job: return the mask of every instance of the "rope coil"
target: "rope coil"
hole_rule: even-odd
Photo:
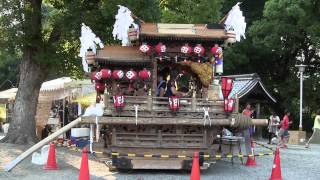
[[[252,119],[249,117],[245,116],[241,114],[238,114],[234,116],[231,120],[231,127],[236,128],[240,130],[246,129],[250,127],[252,123]]]

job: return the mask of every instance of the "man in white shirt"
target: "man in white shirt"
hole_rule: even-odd
[[[268,144],[271,144],[271,139],[276,136],[277,136],[279,123],[280,123],[280,119],[279,116],[277,116],[275,112],[272,112],[272,114],[269,119],[268,130],[269,136],[269,140]]]

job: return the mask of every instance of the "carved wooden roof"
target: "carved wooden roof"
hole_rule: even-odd
[[[100,50],[97,51],[96,59],[99,61],[119,62],[129,62],[127,63],[134,62],[151,62],[151,60],[149,56],[146,56],[140,51],[138,46],[127,46],[114,45],[110,46],[105,46],[104,49]]]
[[[157,23],[159,24],[153,23],[144,23],[146,24],[141,24],[140,35],[141,38],[146,39],[168,39],[177,40],[182,39],[180,40],[187,39],[194,39],[196,40],[215,39],[223,40],[227,38],[225,31],[223,28],[219,28],[209,29],[206,24],[165,24]]]

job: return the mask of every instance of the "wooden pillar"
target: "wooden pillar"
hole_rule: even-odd
[[[256,112],[256,117],[254,117],[258,119],[260,118],[261,106],[261,105],[258,101],[255,106]],[[258,139],[262,139],[262,127],[260,126],[256,126],[256,134]]]
[[[256,118],[259,119],[260,117],[260,110],[261,106],[260,103],[256,103],[255,107],[256,109]]]
[[[153,80],[152,84],[153,82],[152,87],[152,96],[156,96],[157,88],[157,60],[153,58],[152,59],[152,64],[153,62],[152,67],[153,67],[152,74],[152,82]]]
[[[235,104],[235,112],[238,113],[239,113],[239,101],[238,94],[235,94],[235,101],[236,99]]]
[[[162,143],[162,131],[160,130],[158,130],[158,135],[157,133],[158,137],[157,140],[158,142],[157,141],[158,147],[161,147]]]
[[[67,124],[65,124],[65,115],[66,101],[64,96],[63,101],[63,118],[62,116],[63,123],[62,121],[63,127]],[[63,138],[66,138],[66,133],[63,133]]]
[[[112,132],[111,145],[116,145],[117,144],[116,137],[117,136],[116,133],[116,129],[114,128],[113,127]]]
[[[207,130],[204,130],[203,137],[203,146],[206,147],[207,147],[208,142],[207,141]]]
[[[107,109],[108,111],[109,107],[109,101],[110,97],[109,93],[105,93],[104,96],[104,101],[105,109]]]
[[[196,111],[197,104],[197,100],[195,96],[196,95],[192,96],[191,103],[191,109],[192,111]]]

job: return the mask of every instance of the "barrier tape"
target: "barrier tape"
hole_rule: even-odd
[[[254,143],[258,145],[263,147],[272,151],[273,151],[275,150],[271,147],[269,147],[263,144],[256,141],[253,141]]]
[[[103,153],[109,155],[110,155],[113,157],[134,157],[153,158],[176,158],[180,159],[193,158],[193,156],[182,155],[178,155],[160,154],[141,154],[123,153],[114,152],[110,153]],[[256,157],[269,156],[273,156],[274,153],[272,152],[268,152],[270,153],[262,153],[246,155],[244,154],[225,154],[209,155],[207,154],[203,155],[199,155],[200,157],[203,156],[205,160],[206,159],[217,159],[215,160],[224,159],[238,158],[251,157]]]
[[[193,156],[183,155],[179,155],[159,154],[142,154],[128,153],[108,152],[110,153],[104,152],[98,152],[96,151],[93,153],[98,154],[104,154],[108,156],[117,157],[134,157],[151,158],[155,158],[170,159],[168,158],[182,159],[193,158]],[[212,159],[218,160],[223,159],[239,158],[252,157],[273,156],[274,152],[269,152],[267,153],[263,153],[244,155],[246,154],[226,154],[208,155],[210,154],[198,155],[201,157],[202,155],[205,160]],[[81,149],[77,148],[70,148],[70,150],[81,152]]]

